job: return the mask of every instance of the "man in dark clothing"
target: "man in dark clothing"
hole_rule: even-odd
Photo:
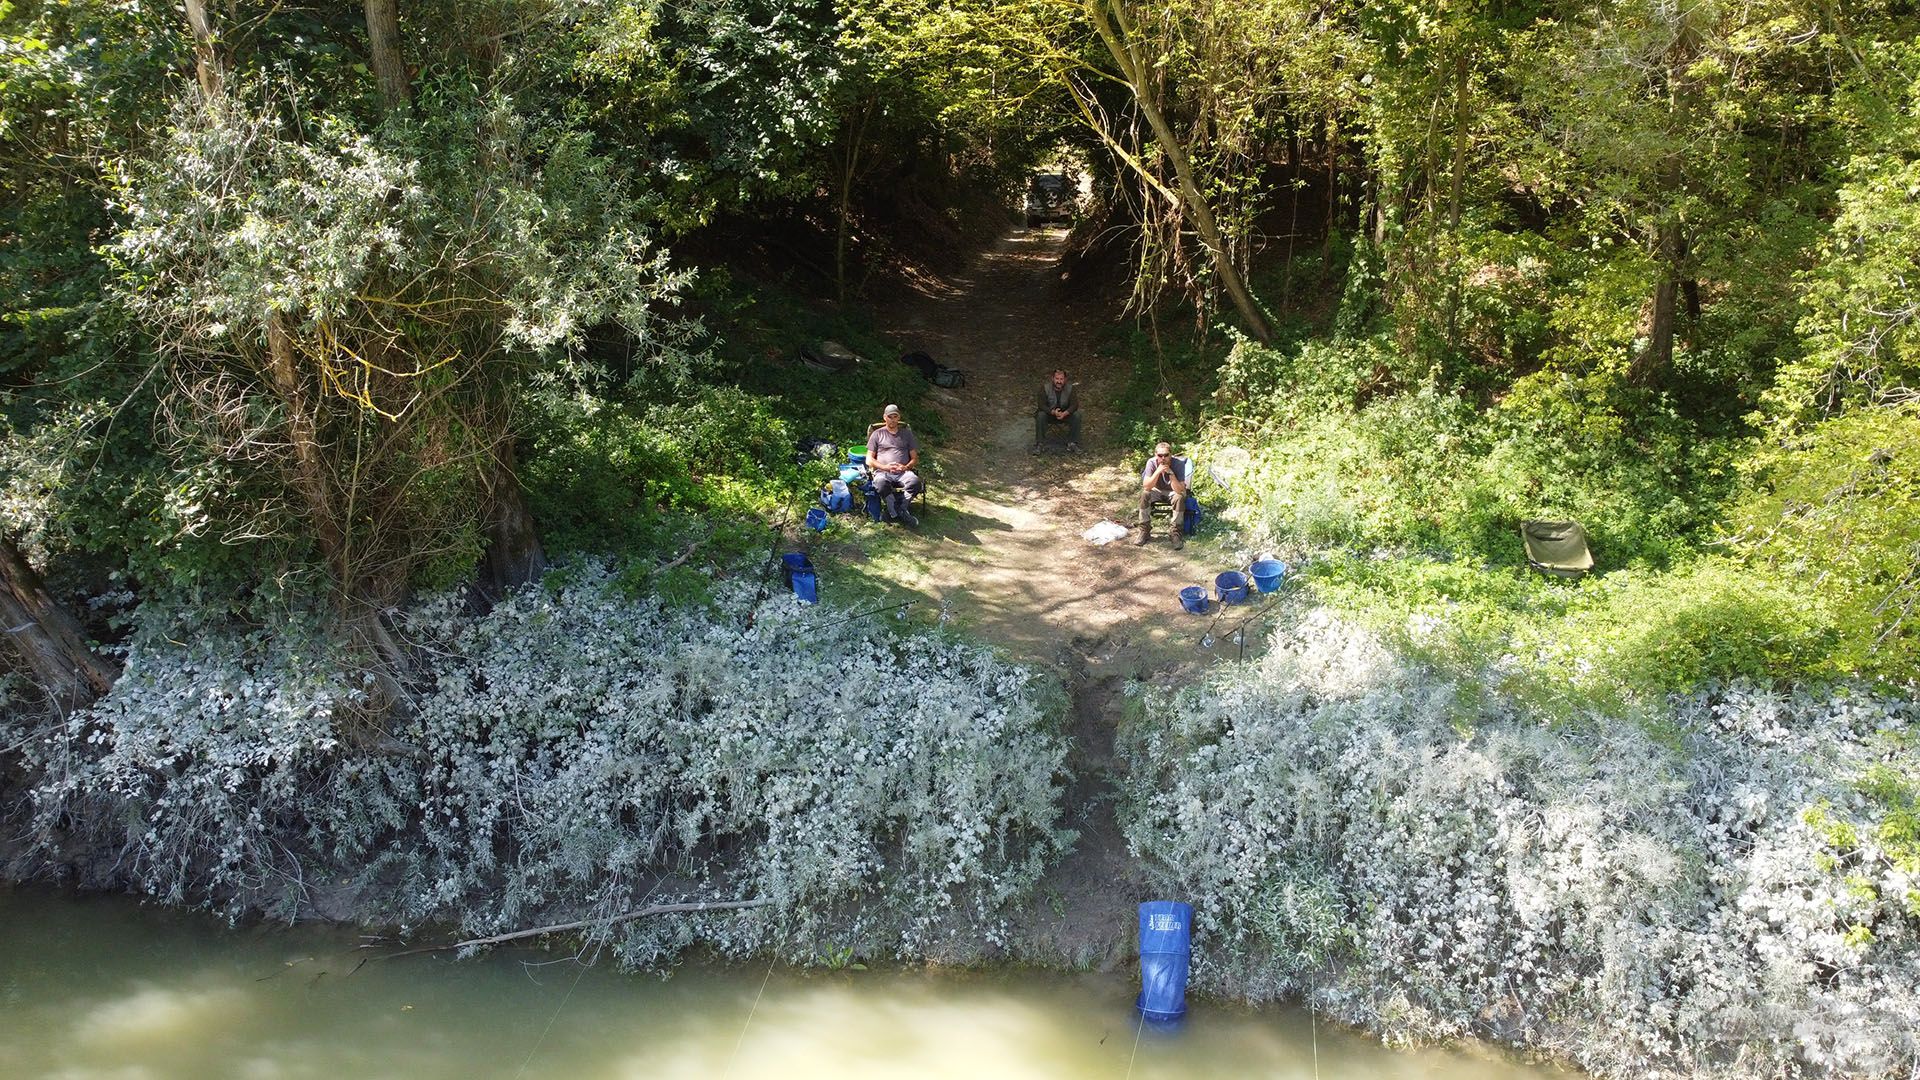
[[[1031,453],[1039,453],[1049,421],[1067,423],[1069,439],[1067,447],[1069,452],[1078,452],[1081,433],[1080,404],[1077,395],[1077,384],[1070,383],[1064,370],[1055,370],[1041,389],[1037,401],[1035,420],[1035,438]]]
[[[1172,503],[1172,527],[1171,546],[1176,549],[1184,547],[1184,522],[1185,500],[1189,490],[1190,464],[1187,459],[1174,457],[1169,443],[1161,442],[1155,448],[1154,455],[1147,460],[1142,473],[1142,489],[1139,503],[1138,534],[1132,543],[1144,546],[1151,538],[1151,509],[1155,503]]]
[[[911,527],[918,527],[918,520],[909,510],[910,500],[924,492],[924,483],[914,470],[920,455],[919,445],[911,429],[902,424],[898,405],[888,404],[883,411],[883,424],[870,431],[867,442],[867,465],[872,474],[872,489],[881,500],[882,512],[887,520],[897,520]]]

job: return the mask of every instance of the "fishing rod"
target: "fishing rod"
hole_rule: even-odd
[[[1245,659],[1245,636],[1247,629],[1260,620],[1269,619],[1281,609],[1281,604],[1269,602],[1267,597],[1272,594],[1262,593],[1262,602],[1258,609],[1235,624],[1227,633],[1239,648],[1239,659]],[[1223,603],[1204,633],[1201,642],[1203,648],[1211,648],[1214,641],[1213,630],[1227,614],[1228,605]],[[1244,574],[1249,572],[1253,563],[1261,560],[1251,560],[1238,571]],[[1252,589],[1253,585],[1250,579],[1247,586]]]
[[[884,605],[851,615],[826,623],[814,624],[810,629],[825,629],[845,624],[877,614],[889,611],[903,611],[919,602],[921,598],[913,598],[900,602]]]
[[[756,620],[758,612],[768,595],[771,568],[779,559],[779,550],[785,538],[785,531],[792,518],[792,500],[788,499],[783,509],[780,520],[771,526],[773,539],[760,577],[760,581],[754,601],[749,607],[743,630],[752,628]]]

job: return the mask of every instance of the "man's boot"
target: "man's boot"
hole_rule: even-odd
[[[1184,548],[1185,538],[1184,523],[1177,518],[1173,521],[1171,536],[1171,546],[1175,551]]]
[[[1135,546],[1143,546],[1147,544],[1151,537],[1151,528],[1150,523],[1142,522],[1138,527],[1138,531],[1136,536],[1132,542]]]

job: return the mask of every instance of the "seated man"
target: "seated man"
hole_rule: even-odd
[[[1070,383],[1064,370],[1054,370],[1049,381],[1040,388],[1035,415],[1035,439],[1031,452],[1038,454],[1045,439],[1048,422],[1061,422],[1068,425],[1068,452],[1078,452],[1081,433],[1080,403],[1077,397],[1077,384]]]
[[[1133,544],[1144,545],[1150,540],[1151,509],[1155,503],[1170,503],[1172,507],[1172,548],[1177,549],[1184,547],[1184,503],[1189,490],[1190,466],[1188,459],[1173,457],[1169,442],[1159,442],[1152,457],[1148,459],[1142,473],[1142,487],[1139,504],[1139,530]]]
[[[880,499],[884,519],[899,521],[911,527],[918,527],[918,520],[909,510],[910,500],[924,492],[924,483],[914,470],[919,460],[919,445],[911,429],[902,424],[898,405],[888,404],[883,411],[883,424],[870,431],[867,442],[867,465],[872,474],[872,489]]]

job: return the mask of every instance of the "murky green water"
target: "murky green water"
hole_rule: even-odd
[[[1138,1033],[1130,1004],[1135,987],[1125,978],[1018,971],[971,973],[813,972],[688,965],[667,980],[575,965],[536,951],[501,951],[472,962],[417,956],[361,966],[354,933],[330,928],[231,930],[205,919],[138,906],[128,900],[0,890],[0,1073],[11,1078],[315,1078],[546,1077],[550,1078],[1229,1077],[1510,1080],[1563,1076],[1473,1051],[1398,1053],[1290,1010],[1242,1010],[1198,1002],[1177,1034]]]

